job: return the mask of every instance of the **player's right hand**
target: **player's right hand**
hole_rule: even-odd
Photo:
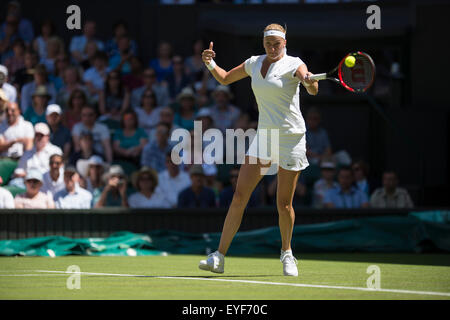
[[[215,53],[213,50],[213,42],[211,41],[208,49],[205,49],[202,53],[202,59],[204,63],[209,64],[214,57],[215,59],[216,54]]]

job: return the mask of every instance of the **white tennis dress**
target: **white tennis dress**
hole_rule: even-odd
[[[300,58],[290,56],[285,53],[281,59],[271,64],[264,79],[261,73],[262,62],[267,55],[253,56],[245,61],[245,70],[251,78],[251,85],[258,105],[259,115],[257,133],[248,150],[247,155],[276,163],[284,169],[295,171],[303,170],[309,165],[306,155],[306,129],[304,120],[300,110],[299,95],[299,80],[295,75],[296,70],[304,63]]]

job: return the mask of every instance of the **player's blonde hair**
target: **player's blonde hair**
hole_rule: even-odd
[[[277,30],[282,32],[286,34],[286,29],[280,25],[275,23],[271,23],[273,24],[270,24],[265,27],[264,32],[268,31],[269,30]]]

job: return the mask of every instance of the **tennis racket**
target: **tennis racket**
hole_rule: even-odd
[[[370,88],[374,81],[375,75],[375,65],[371,57],[366,53],[359,51],[347,54],[334,69],[327,73],[316,74],[309,77],[310,79],[317,80],[331,80],[341,85],[346,89],[352,92],[360,93],[365,91]],[[346,66],[345,61],[348,56],[353,56],[355,59],[355,63],[353,67]]]

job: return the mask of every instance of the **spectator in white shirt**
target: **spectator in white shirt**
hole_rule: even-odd
[[[168,208],[169,206],[165,200],[160,194],[154,191],[158,185],[158,176],[156,171],[148,167],[144,166],[138,171],[133,174],[132,181],[134,188],[139,191],[134,193],[128,199],[129,206],[132,208]]]
[[[374,208],[413,208],[414,206],[413,202],[407,190],[398,186],[399,184],[399,180],[397,175],[395,171],[386,170],[383,174],[382,181],[383,187],[376,189],[373,193],[370,199],[370,206]]]
[[[65,188],[64,179],[64,170],[63,159],[62,155],[58,154],[53,154],[50,158],[49,162],[50,170],[43,175],[43,185],[41,191],[45,193],[50,193],[54,197],[57,192]]]
[[[177,207],[178,195],[181,191],[185,189],[191,185],[191,180],[189,174],[181,170],[178,165],[174,164],[171,158],[171,152],[166,153],[166,165],[167,169],[159,173],[158,178],[159,183],[155,193],[162,195],[170,207]]]
[[[6,106],[5,113],[6,111],[6,119],[0,123],[0,156],[18,159],[23,155],[24,151],[30,150],[33,146],[34,132],[33,125],[22,117],[20,113],[20,109],[17,103],[9,102]]]
[[[14,172],[15,176],[20,178],[25,176],[28,169],[32,167],[40,171],[42,174],[50,170],[49,161],[50,157],[55,154],[62,155],[62,150],[58,147],[50,143],[50,130],[47,124],[40,122],[42,123],[37,123],[34,127],[35,131],[34,146],[30,151],[26,151],[20,159],[17,167]]]
[[[0,187],[0,209],[14,209],[15,207],[14,199],[11,193],[7,189]],[[0,185],[4,184],[3,183],[3,180],[1,176],[0,177]]]
[[[88,191],[84,189],[79,186],[79,181],[80,177],[75,167],[71,166],[67,166],[64,171],[64,178],[65,188],[56,193],[54,197],[56,208],[65,209],[90,209],[92,201],[92,194]]]
[[[8,100],[8,101],[13,102],[17,102],[17,91],[15,87],[7,82],[8,78],[8,70],[6,66],[2,65],[0,65],[0,89],[2,89],[5,93]]]

